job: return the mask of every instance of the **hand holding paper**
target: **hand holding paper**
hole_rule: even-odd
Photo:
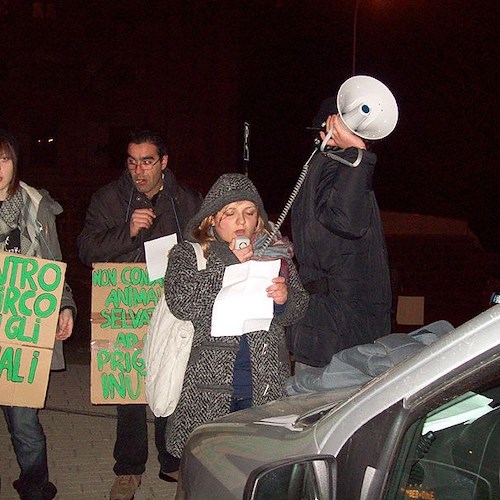
[[[212,313],[212,326],[211,335],[215,337],[220,336],[233,336],[260,330],[269,330],[274,310],[272,294],[280,291],[283,285],[281,280],[277,283],[272,283],[273,278],[278,277],[280,266],[280,259],[271,261],[251,261],[227,267],[224,274],[223,285],[215,301]]]
[[[288,296],[288,290],[285,278],[281,276],[272,279],[273,284],[266,289],[267,295],[272,298],[275,303],[281,305],[286,303]]]

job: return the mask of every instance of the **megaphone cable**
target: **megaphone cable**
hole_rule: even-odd
[[[358,154],[357,152],[357,157],[354,163],[352,163],[342,158],[334,153],[330,150],[325,151],[328,142],[333,135],[334,130],[332,127],[327,133],[324,139],[321,143],[320,149],[322,153],[338,161],[343,164],[354,168],[358,166],[361,162],[363,154],[361,149],[357,148]]]
[[[255,253],[260,256],[268,247],[279,230],[285,219],[307,175],[309,164],[313,157],[318,152],[318,148],[315,148],[310,156],[303,166],[298,179],[285,205],[272,230],[265,240],[261,248]],[[363,150],[357,148],[358,154],[354,164],[337,155],[330,150],[324,151],[323,149],[333,133],[333,129],[329,131],[321,145],[320,149],[323,154],[338,161],[343,164],[350,167],[356,167],[361,163],[363,152]]]
[[[334,130],[332,127],[327,133],[325,136],[325,137],[321,144],[320,149],[323,153],[325,149],[329,140],[332,138]]]
[[[321,152],[325,155],[347,166],[354,168],[356,168],[361,162],[363,154],[363,150],[359,148],[355,148],[357,149],[357,156],[356,160],[352,163],[347,160],[346,160],[333,152],[333,150],[328,150]]]
[[[303,166],[298,179],[282,211],[271,232],[267,237],[262,246],[256,253],[260,255],[266,250],[271,243],[273,239],[278,232],[288,213],[306,177],[308,170],[310,161],[312,160],[313,156],[317,153],[318,149],[316,147],[310,156]]]

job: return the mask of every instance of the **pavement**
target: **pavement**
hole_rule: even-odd
[[[45,407],[38,413],[47,438],[49,470],[50,480],[56,485],[58,492],[56,500],[89,500],[108,499],[110,490],[115,477],[113,470],[113,450],[116,432],[116,409],[114,405],[94,405],[90,403],[90,377],[89,352],[87,346],[71,344],[71,338],[66,351],[67,370],[51,373]],[[159,498],[167,500],[175,498],[176,484],[163,481],[158,478],[159,465],[154,440],[153,414],[149,412],[148,421],[149,455],[146,471],[143,475],[141,485],[135,496],[135,500],[145,500]],[[0,476],[1,480],[0,499],[5,500],[19,499],[17,493],[12,486],[12,482],[19,476],[19,469],[4,419],[0,412]]]

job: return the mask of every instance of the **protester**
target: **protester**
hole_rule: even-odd
[[[132,135],[128,145],[125,169],[119,179],[103,187],[93,195],[86,216],[84,227],[78,238],[79,253],[82,261],[90,266],[95,262],[145,262],[144,242],[175,233],[182,238],[181,229],[200,206],[201,196],[180,185],[167,167],[168,155],[166,144],[159,133],[149,130],[141,130]],[[111,500],[127,500],[132,499],[141,481],[148,455],[146,404],[117,405],[117,435],[114,450],[116,480],[113,485],[110,496]],[[178,462],[165,451],[165,418],[155,418],[155,439],[160,465],[159,478],[169,481],[167,472],[178,469]]]
[[[294,355],[297,370],[303,365],[322,367],[329,363],[333,354],[352,346],[369,343],[391,331],[391,289],[386,245],[379,211],[372,183],[376,160],[375,154],[367,149],[364,140],[350,131],[338,117],[334,97],[323,102],[313,124],[317,127],[324,125],[327,132],[334,131],[324,152],[319,151],[313,156],[304,182],[293,205],[291,214],[292,234],[301,280],[310,295],[309,307],[305,316],[289,330],[289,346]],[[321,141],[325,140],[325,131],[319,133]],[[345,161],[358,166],[349,166]]]
[[[198,271],[195,252],[189,241],[179,243],[171,250],[165,279],[165,296],[171,312],[180,319],[192,321],[195,329],[191,355],[187,367],[181,397],[174,413],[167,420],[167,448],[175,457],[180,457],[188,435],[198,426],[230,412],[265,403],[285,396],[285,384],[290,371],[290,360],[285,341],[284,328],[300,318],[307,307],[308,297],[299,281],[292,259],[293,251],[288,240],[277,237],[262,255],[257,256],[270,230],[270,224],[261,199],[253,183],[244,174],[223,174],[210,189],[199,211],[187,225],[186,238],[201,245],[207,260],[206,269]],[[212,308],[218,293],[221,289],[225,270],[228,266],[246,262],[251,259],[270,260],[281,259],[281,272],[266,289],[267,296],[274,300],[274,316],[269,331],[257,331],[242,335],[211,337]],[[243,248],[237,248],[234,241],[238,237],[250,238],[250,244]]]
[[[33,188],[19,180],[19,149],[18,142],[8,131],[0,130],[0,250],[50,260],[61,261],[62,257],[54,217],[62,212],[62,208],[46,191]],[[45,433],[40,423],[37,409],[24,407],[2,406],[15,453],[20,469],[19,478],[12,483],[22,500],[50,500],[56,496],[57,488],[49,479]],[[76,308],[69,285],[64,284],[58,321],[52,369],[64,369],[62,342],[71,336]]]

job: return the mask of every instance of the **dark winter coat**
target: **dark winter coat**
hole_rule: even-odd
[[[357,167],[350,167],[318,151],[311,161],[307,176],[292,207],[292,235],[302,283],[311,294],[308,310],[304,318],[293,326],[289,332],[290,348],[294,353],[296,361],[313,366],[321,367],[329,363],[333,354],[351,346],[373,342],[377,338],[390,333],[391,290],[386,246],[379,210],[372,185],[376,156],[371,152],[363,151],[362,163]],[[358,151],[354,147],[336,154],[351,162],[355,161]]]
[[[185,242],[175,246],[170,253],[165,283],[165,294],[168,305],[173,314],[179,318],[192,321],[195,329],[191,355],[186,372],[180,401],[174,413],[168,417],[167,432],[167,450],[179,458],[190,433],[198,426],[230,412],[233,370],[240,340],[240,336],[228,337],[211,337],[211,318],[214,301],[222,286],[225,266],[240,263],[225,242],[213,242],[208,250],[206,270],[198,271],[193,246]],[[260,405],[285,396],[285,384],[290,372],[289,354],[285,342],[284,327],[291,324],[304,314],[308,298],[298,279],[297,272],[291,260],[286,259],[289,270],[288,286],[288,298],[284,311],[273,319],[269,331],[260,331],[247,334],[250,353],[253,395],[253,405]]]
[[[136,190],[129,173],[125,170],[120,178],[103,187],[93,195],[87,211],[84,228],[78,238],[78,243],[80,259],[87,265],[91,266],[93,262],[145,262],[144,242],[175,233],[181,239],[183,230],[189,220],[199,208],[202,200],[201,196],[182,186],[177,182],[171,171],[167,169],[164,173],[164,188],[158,195],[154,208],[156,219],[149,229],[142,229],[136,238],[130,238],[130,218],[134,210],[141,208],[153,208],[151,201],[146,195]],[[172,206],[175,205],[178,223]]]

